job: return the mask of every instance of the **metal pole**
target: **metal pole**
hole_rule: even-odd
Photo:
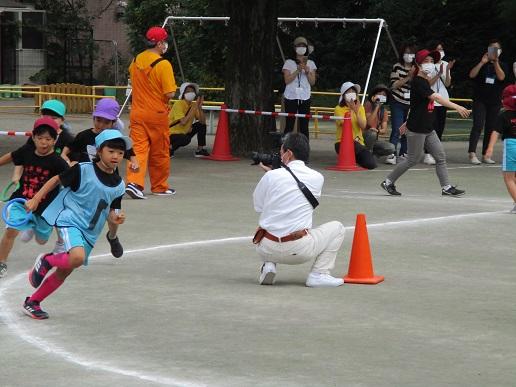
[[[281,57],[282,57],[283,62],[285,62],[285,56],[282,48],[281,43],[277,34],[276,35],[276,42],[277,42]]]
[[[177,42],[175,36],[174,31],[172,28],[172,26],[169,26],[170,29],[175,52],[178,63],[179,68],[181,76],[181,81],[184,82],[185,82],[185,78],[181,61],[178,48]]]
[[[381,33],[383,26],[384,21],[385,20],[381,19],[374,48],[371,60],[367,77],[365,86],[363,92],[363,97],[361,102],[363,106],[365,100],[367,91],[374,62],[378,46]]]
[[[116,40],[112,40],[112,41],[114,48],[114,60],[115,70],[114,74],[115,78],[115,86],[118,86],[119,77],[118,76],[119,72],[118,53],[117,42]]]
[[[399,53],[396,46],[394,41],[391,35],[387,24],[386,23],[384,27],[385,29],[388,37],[394,52],[395,52],[396,58],[399,58]]]

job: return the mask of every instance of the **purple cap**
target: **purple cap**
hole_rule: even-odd
[[[117,119],[120,110],[120,106],[116,100],[111,98],[101,98],[98,102],[93,113],[93,117],[101,117],[112,121]]]

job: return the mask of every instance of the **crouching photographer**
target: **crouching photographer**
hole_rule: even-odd
[[[263,262],[259,279],[261,285],[272,285],[276,277],[276,264],[296,265],[314,260],[311,270],[306,280],[306,287],[333,287],[342,285],[344,280],[330,276],[330,272],[334,267],[336,256],[344,238],[345,230],[341,222],[333,221],[312,229],[312,216],[321,194],[324,178],[320,173],[306,166],[309,156],[309,143],[305,135],[297,133],[289,133],[285,137],[280,149],[281,168],[273,169],[261,163],[259,164],[266,172],[257,185],[253,194],[254,208],[260,214],[259,227],[253,240],[260,258]]]

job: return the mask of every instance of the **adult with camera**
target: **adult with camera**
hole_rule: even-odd
[[[189,144],[194,136],[197,136],[197,148],[193,155],[196,157],[210,156],[208,152],[205,148],[206,144],[206,120],[204,112],[202,109],[204,99],[199,93],[199,88],[197,84],[193,83],[183,83],[180,87],[178,99],[172,107],[170,115],[170,156],[173,157],[176,150]]]
[[[303,37],[297,37],[294,41],[294,48],[296,55],[294,59],[287,59],[284,64],[282,70],[285,84],[284,99],[285,112],[290,113],[309,114],[311,103],[311,87],[316,83],[316,64],[307,57],[311,53],[307,39]],[[308,118],[298,118],[298,131],[309,138]],[[296,117],[286,117],[285,133],[293,131]]]
[[[501,96],[504,85],[507,72],[507,65],[499,60],[502,50],[501,43],[496,39],[490,41],[487,50],[483,55],[480,61],[470,70],[469,77],[474,81],[473,110],[473,124],[469,138],[469,146],[468,150],[470,163],[477,165],[481,163],[476,154],[476,150],[482,129],[484,132],[482,151],[482,162],[493,165],[495,161],[486,156],[486,152],[492,131],[495,126],[497,117],[501,107]]]
[[[370,91],[364,106],[367,124],[364,134],[364,140],[366,148],[374,155],[378,157],[388,156],[385,161],[388,165],[394,156],[395,148],[393,144],[389,142],[379,140],[379,135],[383,135],[386,133],[389,116],[389,112],[385,107],[389,100],[390,96],[389,89],[384,84],[379,84]]]
[[[263,262],[259,279],[260,285],[272,285],[275,279],[277,264],[297,265],[314,260],[311,270],[306,280],[306,287],[335,287],[343,284],[343,279],[332,277],[329,272],[334,268],[336,256],[344,238],[345,230],[342,224],[337,221],[328,222],[316,228],[312,228],[313,212],[321,195],[324,178],[320,173],[306,166],[309,156],[309,142],[305,135],[298,133],[290,133],[285,136],[280,152],[282,167],[275,169],[260,164],[266,172],[257,185],[253,194],[254,209],[260,214],[259,227],[253,240],[260,258]]]
[[[342,84],[340,91],[339,104],[335,107],[334,112],[335,116],[343,117],[350,113],[352,128],[352,134],[354,142],[354,151],[357,164],[366,169],[373,169],[377,168],[377,163],[373,155],[366,146],[364,138],[364,133],[367,128],[367,122],[365,110],[358,100],[358,94],[361,90],[360,85],[348,81]],[[338,154],[340,150],[340,146],[342,131],[343,120],[336,120],[336,135],[335,150]]]
[[[148,168],[152,193],[156,195],[173,195],[176,191],[168,187],[168,179],[170,171],[169,148],[170,144],[168,116],[169,112],[168,102],[174,95],[177,88],[171,63],[162,57],[168,49],[168,35],[165,29],[158,27],[152,27],[146,32],[145,41],[148,48],[136,56],[129,67],[129,71],[132,88],[132,106],[130,114],[130,134],[133,144],[133,148],[140,167],[138,170],[131,169],[129,163],[126,172],[127,183],[126,192],[132,199],[147,199],[143,192],[145,177]]]

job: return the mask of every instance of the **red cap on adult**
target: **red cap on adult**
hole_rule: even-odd
[[[158,42],[166,40],[168,38],[168,34],[164,28],[156,26],[149,28],[147,32],[146,33],[146,39],[150,41],[151,42],[158,43]]]
[[[516,111],[516,84],[511,84],[504,89],[502,95],[502,101],[503,107],[507,110]]]
[[[36,127],[44,126],[48,126],[52,128],[57,132],[58,128],[58,124],[49,116],[43,116],[39,118],[34,122],[33,130],[34,129],[38,128]]]
[[[439,52],[434,50],[435,51],[430,51],[426,49],[422,49],[415,54],[415,60],[417,64],[422,64],[425,59],[425,58],[429,56],[433,58],[434,62],[435,63],[439,61],[441,57]]]

